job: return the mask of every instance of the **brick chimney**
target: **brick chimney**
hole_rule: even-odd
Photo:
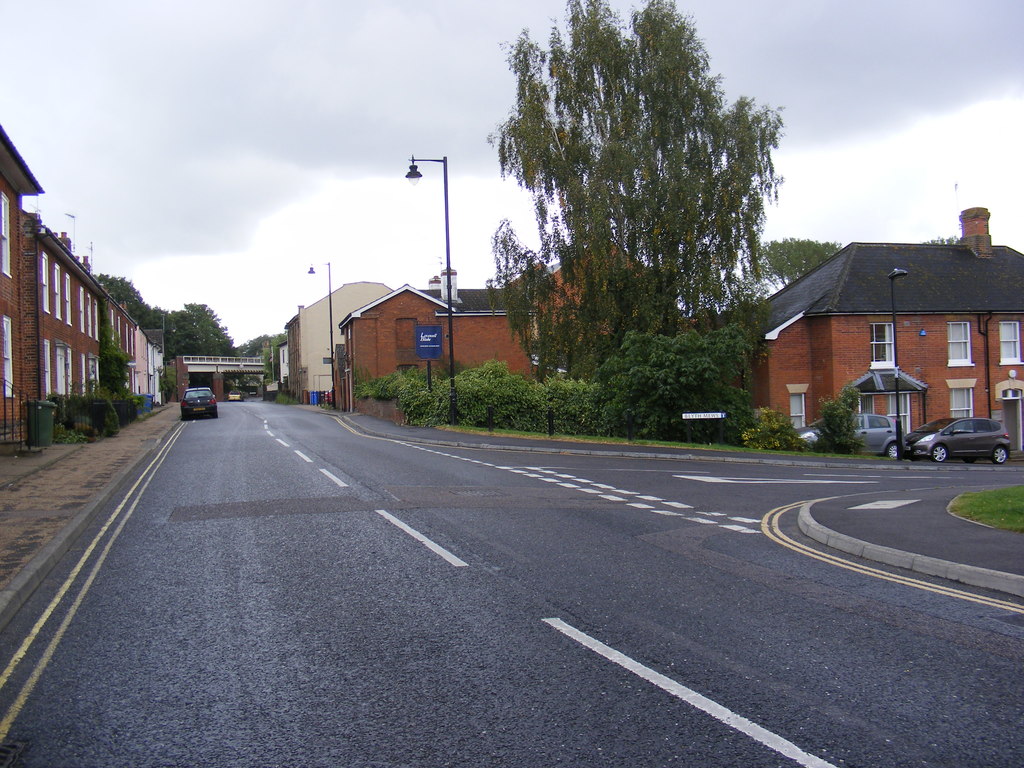
[[[993,255],[991,236],[989,232],[989,226],[990,212],[984,207],[975,207],[964,210],[960,216],[962,232],[960,243],[966,245],[972,249],[976,256],[983,258],[989,258]]]

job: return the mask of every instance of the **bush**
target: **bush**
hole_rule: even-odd
[[[509,373],[506,362],[490,361],[479,367],[461,372],[456,378],[459,423],[477,427],[488,427],[488,406],[493,407],[494,426],[503,429],[538,432],[545,429],[547,409],[541,385],[526,380],[522,375]]]
[[[742,376],[750,348],[749,341],[739,327],[729,326],[703,334],[690,331],[672,337],[628,332],[619,350],[609,356],[597,371],[596,380],[601,386],[602,410],[602,430],[609,434],[621,434],[628,412],[633,414],[636,434],[644,439],[681,440],[692,431],[694,440],[708,442],[717,440],[719,425],[713,422],[693,422],[688,425],[681,415],[685,412],[723,411],[729,414],[724,426],[726,441],[739,444],[743,430],[755,424],[749,394],[734,385]]]
[[[76,444],[90,442],[92,441],[83,433],[75,429],[69,429],[60,423],[55,423],[53,431],[53,443],[58,444]]]
[[[112,437],[119,433],[120,427],[120,423],[117,412],[110,400],[105,400],[104,431],[104,437]]]
[[[544,400],[554,412],[554,428],[556,433],[567,435],[598,435],[603,434],[601,427],[601,410],[599,400],[599,388],[593,383],[557,376],[546,379],[541,386]]]
[[[807,444],[799,436],[788,417],[776,411],[769,409],[763,409],[757,422],[754,426],[742,431],[742,444],[746,447],[758,450],[796,451],[807,451]]]
[[[858,452],[863,444],[856,434],[855,414],[859,401],[859,392],[851,387],[845,387],[834,400],[821,400],[820,409],[821,417],[819,427],[819,437],[814,446],[816,451],[828,453],[851,454]]]
[[[394,383],[398,406],[410,424],[421,426],[434,426],[447,423],[449,419],[449,399],[450,389],[448,377],[433,381],[433,390],[428,389],[425,375],[417,375],[413,372],[408,372]]]

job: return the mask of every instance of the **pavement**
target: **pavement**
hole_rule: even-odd
[[[172,402],[124,428],[117,435],[88,444],[54,445],[40,450],[0,456],[0,628],[4,627],[104,505],[136,474],[139,467],[159,449],[180,419],[177,404]],[[957,494],[954,490],[914,492],[915,503],[907,504],[906,494],[887,494],[889,504],[858,509],[847,500],[825,500],[803,506],[797,519],[804,535],[832,548],[876,561],[1017,596],[1024,597],[1024,536],[972,523],[950,515],[945,508]],[[870,461],[863,459],[822,459],[618,443],[609,444],[559,439],[507,437],[485,433],[403,426],[363,414],[330,412],[315,406],[279,406],[302,408],[341,418],[358,431],[377,436],[450,447],[497,448],[524,452],[620,456],[822,467],[865,467],[875,471],[963,471],[965,483],[984,485],[986,471],[1018,473],[1024,486],[1024,457],[1015,456],[1012,466],[941,467],[925,463]]]

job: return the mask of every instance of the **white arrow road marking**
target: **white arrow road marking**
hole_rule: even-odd
[[[673,475],[674,478],[692,480],[708,483],[763,484],[866,484],[874,482],[866,480],[838,480],[832,479],[824,480],[773,478],[757,478],[723,477],[686,475]]]
[[[906,500],[880,500],[851,507],[848,509],[855,510],[878,509],[893,509],[919,502],[919,499],[908,499]]]

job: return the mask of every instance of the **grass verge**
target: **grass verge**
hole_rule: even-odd
[[[965,493],[954,500],[949,509],[956,515],[997,528],[1024,534],[1024,486],[1011,487],[973,493]]]

